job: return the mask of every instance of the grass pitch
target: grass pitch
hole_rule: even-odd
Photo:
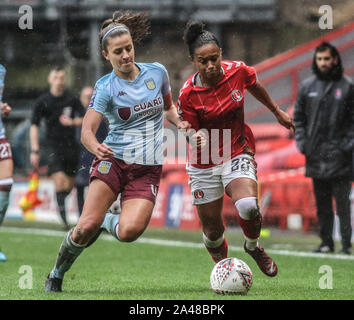
[[[0,300],[102,300],[284,300],[354,300],[354,256],[329,255],[324,257],[310,254],[306,256],[318,243],[318,239],[315,235],[292,234],[275,231],[270,238],[261,239],[261,243],[267,250],[278,264],[279,272],[276,278],[269,278],[262,273],[250,256],[242,251],[243,239],[240,232],[227,232],[226,236],[230,247],[228,256],[235,256],[245,261],[250,267],[254,276],[253,284],[247,296],[220,296],[211,291],[209,284],[209,278],[213,265],[211,258],[201,244],[201,233],[197,232],[166,229],[148,229],[139,241],[131,243],[120,243],[107,234],[103,234],[97,242],[83,252],[65,276],[62,293],[53,294],[44,292],[45,278],[54,265],[60,244],[65,234],[63,231],[54,230],[57,226],[40,225],[43,229],[38,229],[38,224],[6,221],[0,231],[0,244],[3,251],[7,256],[8,262],[0,262]]]

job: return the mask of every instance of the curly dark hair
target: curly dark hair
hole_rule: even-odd
[[[150,33],[150,26],[147,13],[137,13],[135,14],[129,11],[115,11],[112,18],[105,20],[101,25],[99,36],[100,46],[101,44],[101,49],[107,51],[107,39],[124,33],[130,33],[131,36],[134,43],[139,43],[144,37]],[[113,31],[102,41],[105,34],[111,29],[119,25],[124,26],[129,30],[120,29]]]
[[[339,80],[342,76],[344,71],[342,63],[341,58],[338,51],[334,46],[327,42],[323,42],[318,46],[316,47],[315,52],[313,57],[312,70],[315,75],[321,79],[326,80],[333,80],[335,81]],[[316,61],[316,54],[319,52],[323,52],[327,50],[330,50],[331,56],[334,58],[338,57],[337,58],[338,63],[332,68],[328,74],[323,74],[318,68]]]

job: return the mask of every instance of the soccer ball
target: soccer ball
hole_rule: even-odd
[[[252,272],[248,265],[243,261],[237,258],[231,257],[232,258],[227,258],[220,261],[215,265],[211,273],[210,278],[211,289],[215,291],[218,294],[237,294],[246,295],[249,290],[252,286],[253,278]]]

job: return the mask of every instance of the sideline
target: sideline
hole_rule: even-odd
[[[334,254],[324,254],[308,252],[300,251],[269,249],[266,251],[271,254],[277,255],[294,256],[304,258],[316,258],[344,260],[354,260],[354,255]],[[139,243],[155,245],[168,246],[175,247],[204,248],[204,243],[198,243],[192,242],[161,239],[146,238],[142,237],[135,241],[135,243]],[[66,233],[65,231],[51,230],[47,229],[25,228],[11,227],[7,227],[3,226],[5,227],[1,227],[2,232],[17,233],[37,235],[50,236],[63,237]],[[107,241],[118,241],[110,235],[103,234],[100,239]],[[229,246],[230,251],[238,251],[244,252],[243,247],[235,246]]]

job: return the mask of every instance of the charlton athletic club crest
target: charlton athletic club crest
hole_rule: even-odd
[[[202,190],[198,189],[199,190],[195,190],[194,193],[194,198],[196,199],[200,199],[204,198],[204,192]]]
[[[236,89],[232,91],[232,99],[236,102],[237,102],[241,101],[243,97],[241,91]]]

